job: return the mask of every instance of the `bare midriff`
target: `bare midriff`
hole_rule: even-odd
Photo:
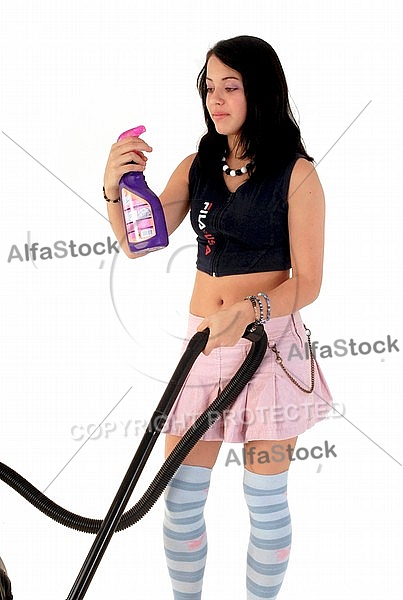
[[[190,303],[190,312],[195,315],[203,318],[216,312],[221,309],[229,308],[233,304],[244,299],[246,296],[255,294],[261,291],[271,294],[269,292],[289,279],[290,275],[290,270],[268,272],[254,273],[216,277],[211,276],[201,271],[197,270],[193,291]]]

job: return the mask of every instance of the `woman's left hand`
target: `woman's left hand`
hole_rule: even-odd
[[[203,331],[207,326],[210,330],[209,339],[203,352],[206,356],[215,348],[223,346],[233,346],[237,343],[244,333],[247,326],[254,321],[254,312],[251,303],[247,301],[241,301],[234,304],[227,309],[222,309],[215,313],[204,318],[204,319],[197,329],[197,331]]]

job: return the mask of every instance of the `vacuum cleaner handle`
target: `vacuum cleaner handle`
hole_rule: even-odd
[[[246,328],[242,336],[244,338],[254,343],[258,342],[261,338],[263,334],[263,327],[255,323],[257,322],[251,322]],[[198,335],[199,333],[203,334],[200,343],[204,343],[204,347],[201,349],[203,350],[208,340],[210,334],[210,330],[208,327],[201,331],[202,332],[197,332],[194,337]]]
[[[254,322],[249,324],[246,328],[244,333],[242,337],[243,337],[254,343],[259,342],[261,339],[265,331],[262,325],[259,325]]]

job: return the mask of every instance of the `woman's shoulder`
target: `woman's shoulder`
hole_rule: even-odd
[[[289,194],[292,196],[296,194],[297,190],[301,193],[310,194],[314,193],[316,194],[322,191],[321,185],[313,162],[301,154],[297,154],[293,166],[291,173],[289,185]]]
[[[313,171],[315,171],[315,167],[313,162],[300,153],[296,153],[295,157],[291,164],[292,166],[291,178],[298,179],[303,178],[307,176]]]
[[[184,158],[180,164],[181,166],[182,164],[183,168],[189,170],[196,161],[195,159],[197,158],[198,154],[196,153],[192,153]]]
[[[190,173],[192,167],[194,163],[198,153],[194,153],[185,157],[177,166],[171,176],[170,181],[183,181],[187,183],[189,181]]]
[[[197,153],[192,153],[184,158],[179,164],[175,170],[174,174],[189,181],[190,174],[192,169],[196,164]]]

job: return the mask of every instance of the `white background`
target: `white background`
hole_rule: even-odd
[[[3,3],[3,86],[1,233],[1,393],[0,458],[65,507],[80,514],[102,518],[140,440],[134,421],[148,420],[177,363],[194,274],[195,240],[188,221],[173,235],[168,248],[138,261],[111,255],[29,261],[8,260],[13,244],[22,252],[28,241],[51,247],[56,240],[94,245],[112,235],[101,190],[103,173],[110,146],[122,131],[144,122],[148,131],[143,137],[154,147],[146,172],[147,182],[158,194],[181,159],[194,151],[205,126],[194,82],[210,46],[218,40],[242,34],[258,35],[273,45],[284,67],[294,108],[308,152],[314,156],[327,200],[326,256],[323,286],[319,299],[301,312],[320,346],[340,339],[373,342],[391,337],[400,349],[403,341],[399,299],[401,270],[402,7],[392,2],[295,1],[169,2],[105,1],[101,3],[15,0]],[[325,358],[320,362],[337,403],[344,406],[344,417],[330,418],[300,437],[299,446],[335,444],[337,458],[294,462],[291,468],[289,490],[294,536],[290,565],[279,597],[315,600],[398,600],[403,592],[401,573],[402,382],[401,353],[395,351]],[[43,516],[4,484],[0,484],[0,554],[9,569],[16,598],[65,599],[94,538],[68,530]],[[204,598],[243,598],[248,518],[242,494],[242,468],[233,463],[224,467],[229,445],[221,450],[206,510],[210,548]],[[161,528],[163,501],[137,526],[114,536],[86,596],[90,599],[169,598],[171,593],[163,552]],[[161,465],[163,442],[160,438],[132,501],[131,506]],[[113,431],[78,441],[71,428],[103,422]],[[169,260],[179,250],[169,269]]]

